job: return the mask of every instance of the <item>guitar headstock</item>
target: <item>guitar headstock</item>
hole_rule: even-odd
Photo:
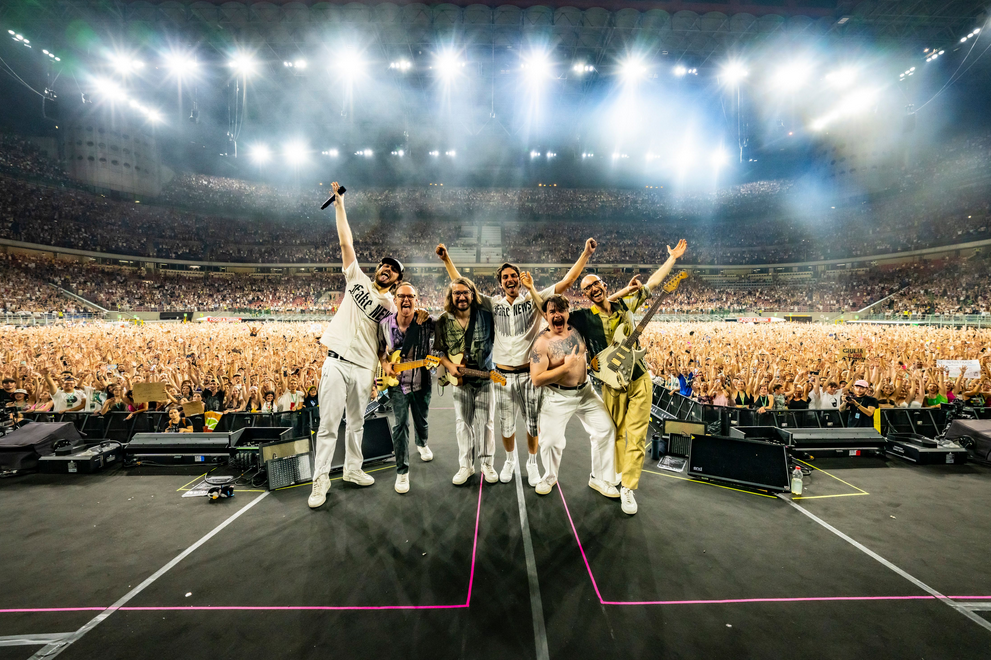
[[[668,293],[673,293],[678,287],[681,281],[688,277],[687,271],[681,271],[663,284],[662,289]]]
[[[501,386],[505,386],[507,383],[505,376],[499,372],[494,370],[489,372],[491,380]]]
[[[432,369],[440,365],[440,361],[439,357],[433,355],[429,355],[424,358],[425,368]]]

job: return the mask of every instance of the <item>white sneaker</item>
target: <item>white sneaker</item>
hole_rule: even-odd
[[[602,480],[594,478],[590,474],[590,478],[588,483],[589,487],[605,496],[609,498],[619,498],[620,496],[619,490],[614,486],[609,484]]]
[[[375,483],[375,479],[361,470],[355,470],[351,471],[345,471],[343,478],[344,482],[350,482],[362,486],[370,486]]]
[[[527,464],[528,484],[532,487],[534,487],[541,481],[539,472],[539,468],[536,462],[529,462],[528,460]]]
[[[540,495],[546,495],[551,493],[555,482],[550,482],[545,479],[538,482],[535,488],[536,493]]]
[[[499,476],[492,465],[483,463],[481,466],[481,472],[485,479],[486,483],[493,484],[499,482]]]
[[[471,475],[472,476],[475,472],[474,467],[469,468],[461,467],[457,473],[453,476],[452,483],[455,485],[461,485],[465,483]]]
[[[621,493],[622,511],[629,515],[633,515],[637,513],[638,507],[634,495],[634,491],[625,487],[621,487]]]
[[[408,472],[404,474],[398,474],[396,479],[395,488],[396,492],[402,494],[406,494],[409,490],[409,477]]]
[[[326,499],[326,495],[330,488],[331,484],[329,476],[325,474],[319,476],[313,481],[311,493],[308,499],[308,506],[311,508],[317,508],[323,505]]]
[[[499,475],[499,480],[503,483],[509,483],[513,478],[516,466],[516,460],[507,459]]]
[[[417,445],[417,449],[419,453],[420,457],[423,462],[427,462],[432,461],[434,457],[431,449],[427,446],[421,447]]]

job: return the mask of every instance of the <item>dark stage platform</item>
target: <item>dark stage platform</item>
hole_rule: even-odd
[[[410,493],[394,493],[392,466],[373,466],[376,485],[362,489],[335,479],[325,506],[314,512],[306,507],[309,485],[268,493],[247,488],[230,501],[180,497],[200,473],[186,469],[139,468],[86,475],[39,475],[0,480],[2,580],[0,591],[0,660],[51,657],[70,658],[559,658],[616,656],[630,658],[988,658],[991,652],[991,571],[987,571],[991,533],[987,509],[991,470],[978,466],[919,466],[868,458],[816,461],[803,498],[777,497],[698,482],[647,465],[638,493],[639,514],[628,518],[618,504],[587,488],[590,444],[579,423],[571,423],[559,487],[543,498],[522,482],[481,486],[478,474],[464,488],[450,485],[457,466],[451,395],[435,398],[430,425],[435,461],[412,460]]]

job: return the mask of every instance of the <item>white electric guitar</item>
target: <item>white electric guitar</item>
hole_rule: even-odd
[[[637,347],[638,340],[647,324],[660,307],[663,297],[658,296],[645,313],[640,322],[632,332],[627,336],[627,324],[623,323],[618,326],[614,334],[611,345],[594,356],[591,361],[591,372],[593,376],[607,386],[617,390],[624,390],[629,386],[636,363],[646,354],[646,350]],[[665,293],[672,293],[677,289],[681,281],[688,277],[687,271],[682,271],[665,282],[661,288]]]

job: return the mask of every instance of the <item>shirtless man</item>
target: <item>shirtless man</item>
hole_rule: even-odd
[[[569,302],[563,295],[556,294],[549,297],[544,304],[544,315],[549,327],[535,340],[530,359],[531,378],[535,387],[545,387],[540,416],[541,441],[540,450],[545,472],[535,489],[539,495],[549,494],[557,481],[563,450],[566,444],[565,429],[572,416],[577,415],[590,437],[592,470],[588,485],[608,498],[619,498],[620,494],[615,485],[617,474],[615,467],[615,428],[602,400],[592,387],[586,371],[586,345],[580,334],[569,325]]]

